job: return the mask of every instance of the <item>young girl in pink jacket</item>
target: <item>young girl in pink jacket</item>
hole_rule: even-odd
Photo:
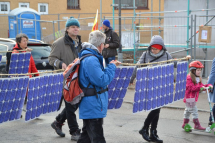
[[[205,84],[202,84],[201,72],[204,67],[201,62],[197,61],[194,61],[189,64],[189,66],[190,72],[187,77],[186,90],[185,96],[183,101],[186,105],[186,107],[184,113],[184,122],[182,126],[183,130],[186,124],[189,123],[189,118],[191,113],[193,117],[193,121],[195,125],[194,128],[195,129],[202,130],[206,130],[200,124],[198,118],[198,110],[196,104],[197,100],[198,102],[199,93],[201,90],[202,87],[205,91],[205,87],[211,86],[211,87],[213,86],[209,84],[203,85]]]

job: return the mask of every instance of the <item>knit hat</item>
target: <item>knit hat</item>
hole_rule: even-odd
[[[110,28],[110,21],[108,20],[104,20],[103,23],[104,25]]]
[[[162,46],[158,44],[153,44],[155,45],[150,46],[159,50],[162,50],[164,48]]]
[[[73,17],[70,17],[67,21],[65,26],[67,27],[74,26],[80,27],[80,24],[78,20]]]

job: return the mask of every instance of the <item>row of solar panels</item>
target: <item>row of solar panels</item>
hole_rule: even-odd
[[[16,119],[21,116],[21,111],[23,107],[25,97],[27,88],[28,86],[28,99],[26,109],[26,121],[33,119],[40,116],[40,115],[56,111],[59,104],[62,93],[63,78],[62,74],[57,74],[55,75],[48,75],[30,79],[26,77],[22,78],[18,78],[6,79],[0,80],[1,93],[0,96],[0,107],[1,111],[0,118],[1,116],[0,123]],[[148,110],[152,110],[168,104],[181,99],[184,97],[186,82],[187,62],[182,62],[178,64],[177,70],[177,74],[176,89],[175,95],[173,98],[174,86],[173,84],[174,80],[174,68],[173,64],[168,64],[160,66],[149,67],[139,68],[137,71],[137,81],[135,89],[134,102],[133,112],[135,113],[139,111]],[[134,67],[118,67],[116,70],[114,79],[109,85],[108,98],[109,100],[108,109],[119,109],[121,106],[129,85],[132,74],[134,70]],[[20,53],[16,54],[12,54],[10,67],[9,72],[11,74],[18,74],[22,73],[24,74],[28,72],[29,65],[30,59],[30,53]],[[13,116],[17,118],[12,118]],[[14,116],[14,112],[16,115]]]
[[[156,109],[168,104],[170,104],[176,101],[180,100],[184,98],[186,88],[187,66],[188,62],[181,62],[177,64],[177,70],[176,87],[175,94],[174,91],[174,64],[169,64],[151,67],[138,68],[137,73],[137,83],[136,83],[134,100],[133,109],[133,113],[139,112],[142,111],[148,111]]]
[[[0,123],[16,120],[20,118],[23,109],[25,98],[27,95],[27,100],[26,113],[25,120],[27,121],[35,118],[41,116],[39,115],[44,114],[56,111],[58,109],[62,94],[63,82],[63,78],[64,80],[62,73],[58,73],[60,74],[52,74],[38,77],[29,79],[29,77],[8,78],[4,78],[0,80],[0,85],[1,89],[0,96]]]

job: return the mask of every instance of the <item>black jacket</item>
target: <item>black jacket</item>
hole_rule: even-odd
[[[109,48],[104,48],[102,52],[103,57],[106,58],[112,57],[117,55],[117,50],[115,49],[119,48],[120,44],[120,40],[119,37],[116,32],[115,33],[111,27],[108,31],[105,31],[106,37],[105,44],[109,44]]]

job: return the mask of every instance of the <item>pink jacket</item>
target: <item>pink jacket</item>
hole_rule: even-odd
[[[200,88],[203,86],[207,87],[211,85],[212,84],[205,84],[205,85],[201,83],[199,83],[195,85],[194,84],[190,76],[190,75],[187,76],[186,91],[185,96],[183,100],[185,104],[187,98],[195,98],[196,103],[198,100]]]

